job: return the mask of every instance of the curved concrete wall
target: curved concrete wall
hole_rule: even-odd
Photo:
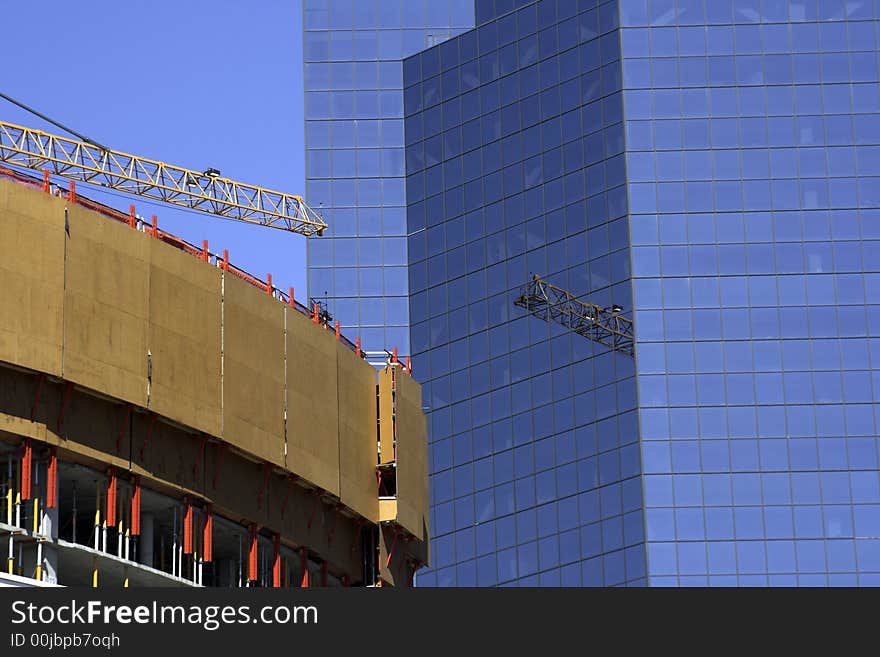
[[[191,430],[221,440],[248,457],[289,472],[372,523],[378,522],[375,370],[326,330],[260,289],[144,233],[58,198],[10,181],[0,181],[0,361],[44,373],[155,414]],[[255,466],[253,474],[255,500],[262,470]],[[107,436],[103,448],[112,455],[115,436]],[[252,502],[244,500],[235,511],[243,515]],[[162,461],[178,461],[181,454],[166,454]],[[171,477],[178,466],[166,466],[163,475]],[[157,433],[154,442],[174,451]]]
[[[333,495],[371,521],[378,520],[377,499],[366,502],[366,491],[376,491],[375,369],[357,357],[329,331],[309,321],[301,313],[246,282],[150,236],[75,205],[66,208],[65,201],[7,181],[0,181],[0,309],[0,361],[52,374],[109,397],[147,409],[187,427],[221,439],[255,458],[286,469]],[[289,420],[285,429],[285,404],[290,404]]]

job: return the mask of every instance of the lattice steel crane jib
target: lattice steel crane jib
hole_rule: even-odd
[[[72,179],[231,219],[309,236],[322,235],[327,226],[321,215],[309,206],[301,196],[271,190],[221,177],[218,169],[209,168],[201,172],[109,149],[1,93],[5,99],[75,135],[78,139],[57,136],[43,131],[0,121],[0,162],[35,170],[41,170]]]
[[[553,321],[572,330],[576,333],[619,352],[630,356],[634,356],[634,343],[633,320],[622,315],[622,308],[617,305],[606,308],[580,300],[568,291],[549,283],[535,273],[529,283],[521,288],[520,295],[514,301],[514,305],[521,307],[540,319],[548,322]]]

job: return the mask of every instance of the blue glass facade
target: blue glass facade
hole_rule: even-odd
[[[479,26],[487,22],[500,17],[510,12],[532,3],[536,0],[475,0],[475,24]],[[586,8],[585,4],[582,8]]]
[[[634,360],[534,318],[512,305],[517,290],[534,272],[603,306],[632,307],[617,3],[540,2],[528,4],[404,62],[411,330],[414,370],[430,412],[433,569],[418,578],[421,585],[603,585],[644,583],[646,577]]]
[[[878,94],[878,3],[837,0],[621,0],[622,33],[637,353],[650,584],[655,585],[880,585],[880,504],[877,421],[880,417],[880,209],[880,98]]]
[[[396,346],[405,354],[409,352],[404,161],[402,59],[473,26],[473,0],[304,0],[304,54],[307,197],[311,205],[321,209],[330,227],[323,237],[308,242],[309,296],[328,299],[328,309],[350,335],[360,334],[368,354]]]
[[[423,383],[431,443],[432,569],[419,576],[419,585],[880,585],[880,137],[880,3],[861,0],[476,0],[477,28],[404,61],[407,219],[411,334],[415,376]],[[636,320],[636,358],[618,354],[513,307],[513,299],[532,272],[599,305],[618,304]]]

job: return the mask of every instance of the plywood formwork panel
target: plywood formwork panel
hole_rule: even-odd
[[[396,371],[395,412],[397,430],[396,434],[398,522],[420,540],[427,541],[429,512],[428,506],[427,425],[425,414],[421,411],[421,387],[411,377]]]
[[[224,283],[223,318],[224,362],[223,385],[223,438],[244,451],[281,466],[284,466],[284,314],[284,305],[246,282],[227,274]]]
[[[7,181],[0,181],[0,360],[55,375],[61,375],[62,315],[64,280],[64,201],[41,192]]]
[[[148,343],[152,358],[150,408],[157,413],[209,434],[219,436],[221,431],[221,271],[184,252],[157,240],[152,240],[150,250],[150,299]]]
[[[337,370],[337,342],[330,332],[317,326],[296,310],[287,308],[287,399],[288,407],[287,440],[288,449],[287,468],[299,476],[336,496],[340,496],[339,471],[340,461],[338,403]]]
[[[376,417],[376,373],[374,368],[340,343],[337,349],[338,379],[339,457],[340,498],[344,504],[372,522],[378,522],[379,512],[376,466],[378,461]]]
[[[149,309],[150,238],[126,226],[76,206],[68,208],[69,234],[67,241],[66,279],[64,309],[64,343],[62,375],[69,380],[116,398],[143,406],[146,402],[147,378],[147,321]]]
[[[379,529],[379,578],[387,585],[398,587],[408,587],[409,583],[411,568],[407,561],[407,549],[405,539],[386,524]]]
[[[27,213],[47,221],[54,217],[57,210],[62,210],[67,203],[66,199],[46,193],[39,189],[9,180],[0,180],[0,208],[7,207],[14,210],[25,204],[28,209]]]
[[[394,368],[388,367],[378,372],[379,449],[380,455],[379,462],[383,464],[391,463],[395,460],[394,449],[393,398],[392,392],[393,388]]]

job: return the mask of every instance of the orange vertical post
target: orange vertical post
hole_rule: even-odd
[[[296,475],[289,475],[287,479],[287,486],[285,496],[282,503],[281,508],[281,516],[284,517],[284,516],[291,492],[295,485],[298,478]]]
[[[340,322],[337,320],[335,323],[335,335],[337,340],[341,340],[341,331]]]
[[[280,534],[275,533],[273,537],[273,564],[272,568],[273,578],[273,587],[277,588],[281,586],[281,567],[280,544]]]
[[[251,523],[249,529],[250,535],[248,557],[248,577],[249,581],[256,581],[258,578],[258,565],[257,552],[258,548],[257,531],[257,527],[256,523]]]
[[[289,287],[289,305],[292,307],[296,306],[295,305],[294,293],[294,289],[291,285],[291,287]]]
[[[106,522],[109,527],[113,527],[116,523],[117,483],[117,477],[114,469],[110,468],[108,471],[109,480],[108,485],[106,501],[106,512],[105,514]]]
[[[70,401],[70,397],[73,385],[73,383],[68,381],[64,386],[62,400],[56,420],[56,426],[58,431],[60,431],[63,425],[64,416]]]
[[[268,272],[267,276],[266,293],[270,295],[274,294],[273,293],[272,274]]]
[[[208,436],[205,434],[200,434],[197,438],[199,445],[197,458],[193,466],[193,477],[198,478],[201,467],[205,466],[206,448],[208,441]]]
[[[129,225],[132,229],[136,227],[136,216],[135,205],[131,204],[129,210]]]
[[[30,417],[31,421],[35,420],[37,409],[39,405],[42,394],[46,376],[45,373],[39,373],[37,388],[31,408]]]
[[[47,472],[47,489],[46,504],[47,508],[55,508],[57,504],[57,449],[51,448],[49,452],[49,460]]]
[[[43,190],[46,194],[50,192],[50,175],[49,170],[43,169],[42,174],[43,172]]]
[[[300,559],[302,574],[300,585],[301,588],[309,588],[309,583],[308,560],[306,548],[302,547],[304,548],[300,548]]]
[[[411,360],[410,356],[407,356],[405,360],[406,373],[411,376]]]
[[[202,247],[202,258],[205,262],[209,262],[209,256],[210,258],[208,247],[208,240],[203,240]]]
[[[389,567],[392,560],[393,554],[398,540],[399,534],[395,531],[394,537],[385,562],[385,568]]]
[[[72,204],[77,202],[76,189],[75,181],[71,180],[69,183],[69,200]]]
[[[362,357],[361,340],[360,336],[356,336],[356,354],[358,357]]]
[[[314,323],[319,323],[319,318],[318,305],[319,304],[315,303],[313,304],[312,319]]]
[[[23,452],[21,466],[21,501],[29,500],[31,496],[32,466],[33,452],[30,438],[23,441]]]
[[[183,522],[183,554],[192,554],[193,550],[193,509],[191,501],[189,497],[185,497],[185,506]]]
[[[133,489],[131,501],[131,534],[134,536],[140,536],[140,524],[141,516],[140,512],[141,502],[141,496],[140,477],[136,475],[133,478]]]
[[[151,222],[151,235],[155,238],[159,237],[158,236],[157,215],[152,215]]]
[[[205,507],[205,522],[203,532],[203,560],[206,562],[212,562],[213,546],[213,509],[211,504],[207,504]]]
[[[398,349],[396,346],[393,348],[391,362],[396,364],[398,361]]]
[[[229,268],[229,251],[225,249],[224,250],[223,255],[223,259],[222,268],[223,270],[228,272]]]

